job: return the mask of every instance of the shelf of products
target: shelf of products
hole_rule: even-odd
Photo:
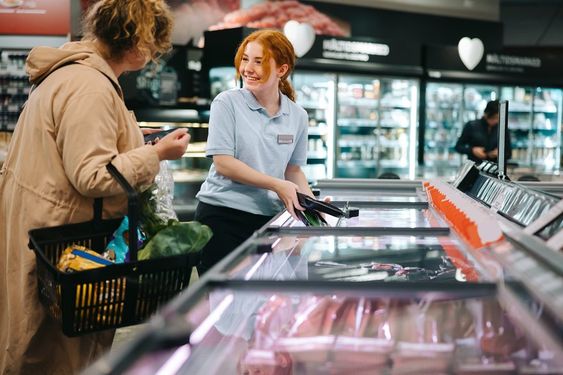
[[[333,154],[333,147],[332,132],[334,117],[334,86],[335,74],[311,72],[305,73],[296,71],[291,77],[292,83],[296,92],[296,102],[306,110],[309,116],[307,165],[302,167],[309,181],[314,181],[332,176]]]
[[[417,80],[386,78],[343,74],[339,76],[338,83],[335,136],[336,140],[336,166],[335,177],[376,177],[387,171],[407,178],[414,170],[414,153],[417,113],[416,107],[418,88]],[[413,171],[408,170],[413,165]]]
[[[509,127],[512,149],[512,162],[522,167],[529,167],[538,172],[555,172],[559,170],[562,114],[562,90],[537,87],[502,86],[480,85],[430,82],[427,86],[426,97],[426,120],[424,154],[424,167],[441,167],[447,170],[445,176],[451,176],[462,163],[464,158],[455,152],[454,147],[465,123],[471,120],[479,119],[483,114],[487,101],[497,99],[509,101]]]
[[[27,57],[28,50],[0,50],[0,131],[13,131],[16,125],[21,109],[27,98],[30,88],[28,77],[25,71],[25,61]]]

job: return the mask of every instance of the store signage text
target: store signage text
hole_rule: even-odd
[[[489,71],[516,72],[522,73],[525,72],[525,68],[541,68],[542,62],[539,57],[533,57],[519,56],[500,54],[492,53],[486,55],[486,62],[487,64],[486,69]]]
[[[390,52],[390,48],[387,44],[368,42],[341,40],[333,38],[324,40],[322,54],[323,58],[357,61],[368,62],[371,56],[388,56]]]

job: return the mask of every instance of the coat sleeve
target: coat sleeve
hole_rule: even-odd
[[[469,124],[466,124],[463,129],[461,135],[458,139],[455,146],[455,150],[459,153],[466,155],[471,156],[471,152],[472,146],[470,143],[470,129],[471,131]]]
[[[111,161],[133,187],[137,188],[151,184],[159,169],[159,158],[153,146],[143,145],[139,129],[138,137],[133,137],[131,132],[127,130],[127,124],[119,124],[119,112],[121,103],[115,103],[114,97],[106,92],[95,92],[81,95],[71,98],[60,112],[60,117],[57,122],[56,133],[57,147],[61,155],[66,175],[70,182],[79,193],[88,197],[94,197],[110,196],[123,193],[123,189],[106,170],[106,165]]]

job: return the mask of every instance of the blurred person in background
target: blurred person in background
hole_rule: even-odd
[[[484,160],[498,162],[499,122],[499,100],[487,102],[483,115],[480,119],[467,122],[464,126],[461,134],[455,146],[455,150],[460,153],[468,156],[469,159],[479,164]],[[505,160],[508,161],[512,156],[510,137],[510,133],[506,130],[505,147]]]
[[[264,29],[252,33],[243,40],[235,56],[237,79],[242,78],[243,87],[224,91],[215,98],[211,105],[206,155],[214,159],[208,175],[197,196],[199,201],[194,219],[212,228],[214,235],[202,251],[202,259],[198,269],[201,275],[243,242],[285,207],[293,216],[295,209],[304,209],[298,204],[297,191],[313,196],[301,167],[306,164],[308,120],[307,112],[295,103],[295,93],[288,79],[295,65],[295,53],[291,42],[280,31]]]
[[[28,230],[92,220],[94,198],[103,197],[103,218],[120,217],[126,214],[127,198],[120,186],[105,169],[110,161],[137,190],[151,184],[159,170],[159,161],[181,158],[190,140],[184,128],[163,137],[156,145],[144,145],[143,134],[133,116],[126,108],[118,78],[123,73],[142,69],[147,63],[169,50],[172,18],[164,0],[101,0],[92,6],[85,19],[83,41],[64,44],[61,48],[36,47],[29,54],[26,67],[33,88],[19,118],[0,177],[0,374],[74,374],[112,346],[114,330],[72,338],[65,337],[59,324],[49,316],[39,300],[34,252],[28,249]]]

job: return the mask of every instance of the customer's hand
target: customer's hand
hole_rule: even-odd
[[[304,209],[299,203],[297,197],[298,186],[294,183],[290,181],[278,179],[274,185],[273,189],[284,204],[287,210],[292,216],[294,219],[298,220],[298,219],[295,213],[295,209],[303,211]]]
[[[156,143],[153,147],[155,147],[159,158],[159,160],[173,160],[181,158],[185,152],[187,148],[188,144],[190,140],[190,136],[186,128],[179,128],[165,136]]]
[[[484,147],[473,147],[472,150],[473,155],[482,160],[487,158],[487,155],[485,151]]]

